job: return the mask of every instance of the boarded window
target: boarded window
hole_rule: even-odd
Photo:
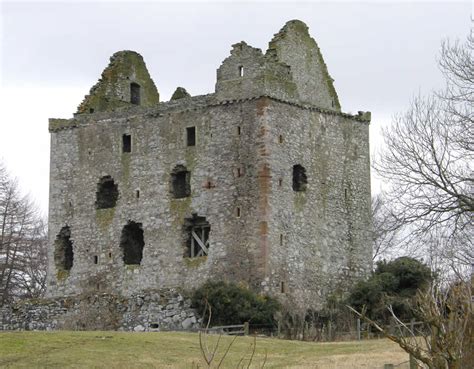
[[[136,83],[131,83],[130,86],[130,101],[131,103],[136,105],[140,105],[140,98],[141,100],[140,91],[140,85],[139,85]]]
[[[131,151],[131,135],[125,134],[122,137],[122,152],[126,153],[130,153]]]
[[[72,268],[74,255],[72,241],[70,240],[71,234],[69,226],[64,226],[60,231],[56,238],[55,243],[54,259],[57,270],[64,270],[68,271]]]
[[[204,256],[208,255],[209,249],[209,245],[210,225],[207,221],[205,217],[201,217],[196,214],[193,214],[192,218],[185,219],[184,227],[187,240],[186,247],[185,257],[197,257]]]
[[[173,170],[171,174],[171,191],[174,198],[183,198],[187,197],[191,195],[190,176],[191,176],[190,172],[182,165],[177,165]]]
[[[306,171],[304,167],[298,164],[293,166],[293,178],[292,187],[294,191],[305,191],[307,186],[307,178]]]
[[[114,182],[113,178],[109,176],[105,176],[100,179],[97,187],[96,198],[96,209],[102,209],[111,208],[115,207],[118,197],[119,193],[118,192],[118,186]]]
[[[140,264],[142,260],[144,244],[144,237],[142,225],[143,224],[130,221],[123,227],[120,242],[120,247],[122,251],[124,264],[130,265],[131,264]]]
[[[187,127],[186,130],[186,142],[187,146],[195,146],[196,144],[196,127]]]

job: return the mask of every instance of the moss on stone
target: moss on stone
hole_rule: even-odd
[[[184,98],[191,97],[191,95],[187,92],[185,88],[181,87],[177,87],[171,98],[171,100],[176,100]]]
[[[159,103],[159,94],[153,81],[151,78],[141,55],[133,51],[125,50],[115,53],[110,59],[110,63],[103,71],[100,79],[91,89],[79,106],[77,112],[78,114],[87,113],[93,113],[101,111],[109,111],[126,106],[131,106],[130,89],[131,82],[136,83],[140,86],[140,106],[151,106]]]
[[[190,209],[191,203],[191,197],[188,197],[180,199],[171,199],[169,206],[175,226],[181,226],[184,218],[191,215]]]
[[[64,129],[73,127],[77,125],[77,122],[73,119],[66,119],[50,118],[49,121],[49,131],[52,132],[57,131],[61,129]]]
[[[96,223],[102,231],[105,231],[109,227],[113,220],[115,213],[115,207],[111,208],[103,209],[96,209]]]
[[[307,197],[304,190],[300,192],[295,192],[294,195],[294,207],[296,211],[300,212],[304,210],[307,201]]]
[[[131,158],[130,153],[122,153],[121,157],[122,175],[122,184],[127,187],[129,186],[130,172],[130,164]]]
[[[190,258],[191,257],[184,258],[184,260],[187,266],[190,267],[194,267],[194,268],[198,267],[207,261],[207,256],[200,256],[202,257],[198,257]]]
[[[67,270],[62,269],[58,269],[56,275],[58,281],[62,281],[66,280],[69,276],[70,272]]]

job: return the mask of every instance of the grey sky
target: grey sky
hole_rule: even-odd
[[[70,2],[5,2],[1,3],[1,56],[0,155],[13,175],[18,176],[24,191],[31,193],[43,210],[47,209],[49,144],[47,117],[71,117],[77,106],[108,63],[109,56],[120,49],[132,49],[142,54],[161,95],[161,100],[167,101],[177,86],[183,86],[193,95],[213,92],[216,70],[224,58],[228,56],[232,44],[244,40],[251,45],[265,50],[272,37],[289,19],[300,19],[306,23],[320,47],[340,98],[343,111],[371,110],[373,114],[372,132],[375,146],[378,127],[388,121],[393,114],[404,110],[413,95],[442,87],[442,78],[437,68],[436,59],[442,38],[463,39],[470,32],[471,2],[429,3],[425,2],[365,3],[277,2],[169,2]]]

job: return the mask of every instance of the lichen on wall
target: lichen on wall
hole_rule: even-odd
[[[110,63],[103,71],[100,79],[91,89],[79,106],[77,112],[79,114],[114,110],[119,108],[133,105],[132,89],[132,84],[139,85],[139,103],[135,105],[148,106],[153,106],[159,102],[159,93],[154,83],[149,74],[142,56],[134,51],[125,50],[117,52],[110,57]]]

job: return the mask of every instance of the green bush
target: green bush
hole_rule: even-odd
[[[203,322],[207,322],[208,316],[204,316],[206,308],[206,300],[211,308],[211,325],[223,325],[242,324],[245,322],[249,322],[253,324],[260,324],[271,325],[275,323],[274,318],[275,313],[280,309],[280,305],[276,299],[266,296],[257,294],[249,289],[241,287],[232,283],[208,281],[202,286],[194,291],[192,298],[192,305],[200,314],[203,318]]]
[[[401,319],[406,320],[416,317],[412,310],[412,300],[418,290],[424,288],[432,279],[432,272],[425,264],[413,258],[407,257],[401,257],[391,261],[382,261],[378,262],[375,270],[371,277],[366,281],[359,282],[353,289],[348,299],[347,303],[359,311],[365,306],[367,310],[367,315],[371,318],[387,324],[391,315],[387,309],[387,305],[391,305],[396,315]]]

